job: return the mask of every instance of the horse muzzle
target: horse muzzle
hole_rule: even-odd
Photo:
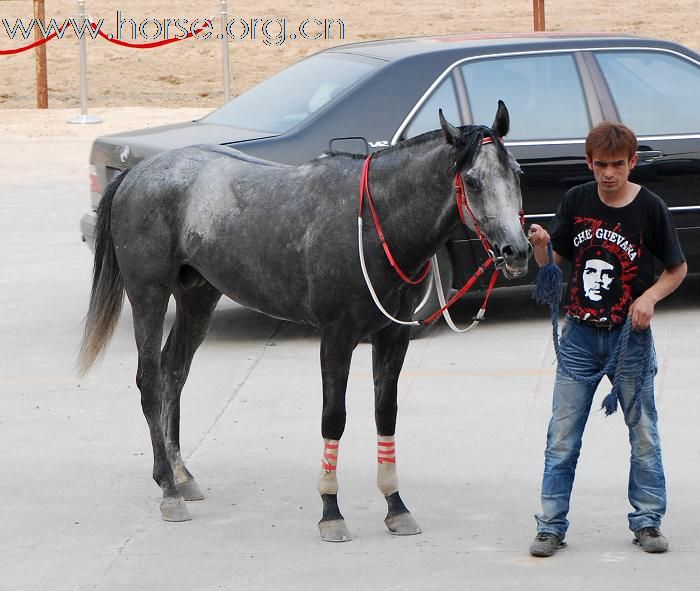
[[[500,270],[507,279],[515,279],[524,276],[528,270],[528,263],[532,250],[532,246],[526,241],[527,247],[524,249],[519,249],[511,245],[505,245],[501,248],[495,247],[493,250],[489,249],[488,254],[494,261],[495,268]]]

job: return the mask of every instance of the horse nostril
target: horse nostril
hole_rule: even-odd
[[[502,255],[506,260],[515,261],[521,259],[525,259],[530,256],[532,250],[532,246],[528,241],[526,251],[519,250],[511,245],[506,245],[500,249]]]
[[[506,258],[511,259],[515,256],[516,253],[514,248],[510,245],[505,245],[501,250],[502,255]]]

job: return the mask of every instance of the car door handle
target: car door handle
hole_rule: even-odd
[[[637,150],[638,160],[639,163],[650,163],[664,157],[663,152],[656,150]]]

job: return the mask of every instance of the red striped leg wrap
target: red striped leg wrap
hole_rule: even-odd
[[[382,436],[378,435],[377,440],[377,484],[379,489],[385,496],[389,496],[398,490],[398,478],[396,468],[396,461],[395,440],[394,436]]]
[[[378,464],[382,464],[387,463],[396,464],[395,449],[395,442],[392,436],[391,441],[378,440],[377,458]],[[383,437],[380,439],[388,439]]]
[[[335,471],[337,466],[339,442],[334,440],[324,440],[324,452],[322,460],[322,469],[328,471]]]
[[[337,494],[338,490],[336,471],[338,456],[339,441],[336,440],[324,439],[324,451],[321,464],[322,468],[318,483],[318,490],[321,495],[326,494]]]

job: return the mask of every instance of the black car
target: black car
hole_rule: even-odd
[[[631,127],[639,137],[639,161],[632,178],[663,197],[672,211],[692,273],[700,257],[700,55],[672,42],[626,35],[537,33],[533,34],[442,36],[373,41],[339,46],[315,54],[282,71],[199,120],[98,138],[92,147],[92,210],[81,219],[82,238],[93,248],[95,211],[103,188],[118,171],[158,152],[191,144],[212,143],[227,145],[261,158],[297,165],[329,150],[371,152],[438,127],[438,107],[452,124],[490,124],[498,99],[504,100],[511,114],[511,130],[505,143],[523,168],[522,190],[527,220],[547,225],[568,187],[593,179],[584,159],[584,139],[591,127],[603,120],[619,121]],[[485,256],[478,238],[461,229],[440,254],[442,279],[448,289],[461,286]],[[523,281],[533,281],[534,269]]]

